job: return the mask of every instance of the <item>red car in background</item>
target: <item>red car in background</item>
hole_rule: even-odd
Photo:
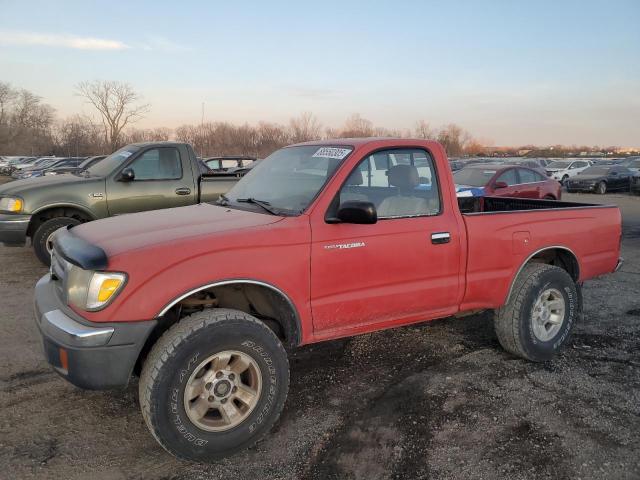
[[[477,164],[468,166],[453,173],[454,180],[458,197],[475,196],[489,196],[527,198],[555,200],[561,200],[561,183],[546,176],[536,169],[515,165],[485,165]]]

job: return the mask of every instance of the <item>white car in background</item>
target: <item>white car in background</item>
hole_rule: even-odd
[[[587,168],[591,166],[592,162],[585,160],[560,160],[549,163],[545,168],[547,175],[563,184],[567,181],[566,180],[577,175]]]

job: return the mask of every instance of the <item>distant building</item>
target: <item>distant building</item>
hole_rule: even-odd
[[[533,150],[529,149],[520,149],[522,150],[518,150],[517,153],[518,156],[525,156]]]

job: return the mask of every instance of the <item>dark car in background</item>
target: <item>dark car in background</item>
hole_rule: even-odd
[[[595,192],[599,194],[604,194],[610,191],[628,191],[630,188],[631,179],[634,173],[626,167],[618,165],[595,165],[584,170],[579,174],[571,178],[566,182],[567,192]]]
[[[13,165],[10,174],[12,178],[16,179],[20,178],[19,176],[24,172],[38,169],[45,168],[52,165],[56,162],[62,158],[56,157],[40,157],[30,164],[25,164]]]
[[[0,174],[5,175],[11,175],[16,169],[20,169],[29,167],[34,165],[38,161],[43,157],[17,157],[6,157],[6,161],[0,164]]]
[[[99,156],[95,156],[89,157],[82,161],[77,166],[72,163],[66,165],[58,166],[54,166],[45,170],[45,176],[58,175],[68,173],[78,173],[85,170],[94,165],[107,156],[101,155]]]
[[[84,157],[70,157],[66,158],[58,158],[17,171],[12,174],[12,177],[18,179],[35,178],[44,176],[47,171],[55,168],[70,167],[75,168],[86,159]]]
[[[634,173],[634,175],[640,175],[640,157],[633,157],[626,159],[619,165],[626,167]]]
[[[457,197],[489,196],[527,198],[555,200],[561,200],[561,183],[547,177],[536,169],[515,165],[474,164],[453,173],[454,182],[456,186]]]

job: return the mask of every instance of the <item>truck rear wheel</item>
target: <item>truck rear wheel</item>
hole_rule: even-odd
[[[36,229],[32,239],[33,248],[38,259],[46,266],[50,266],[51,262],[51,238],[54,232],[61,228],[71,225],[75,226],[81,223],[79,220],[69,217],[55,217],[45,221]]]
[[[226,309],[210,309],[186,317],[168,330],[153,347],[144,363],[139,384],[139,393],[141,408],[147,426],[161,446],[177,457],[193,461],[208,462],[230,455],[253,444],[269,431],[280,415],[287,396],[289,381],[289,367],[286,353],[281,343],[271,329],[254,317],[241,311]]]
[[[504,349],[513,354],[534,362],[549,361],[567,341],[581,308],[578,287],[570,275],[564,270],[558,267],[545,264],[533,263],[524,267],[515,281],[509,300],[506,305],[495,312],[494,325],[499,340]]]

